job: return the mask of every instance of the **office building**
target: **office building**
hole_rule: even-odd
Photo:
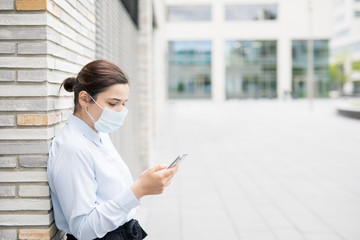
[[[333,16],[334,24],[334,30],[331,45],[331,68],[334,79],[337,84],[341,86],[340,90],[347,95],[360,94],[360,0],[333,0],[334,12]]]
[[[169,99],[187,98],[206,98],[216,100],[256,98],[281,98],[291,96],[295,98],[306,97],[306,91],[308,52],[307,48],[309,39],[313,39],[314,83],[314,97],[327,97],[330,89],[329,78],[329,41],[332,35],[332,3],[327,0],[298,1],[294,0],[264,0],[260,1],[238,0],[225,1],[211,0],[166,0],[166,5],[164,37],[166,42],[167,87],[166,91]]]

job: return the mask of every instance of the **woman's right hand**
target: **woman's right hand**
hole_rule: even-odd
[[[137,199],[139,199],[146,195],[150,195],[161,194],[164,190],[170,183],[172,178],[178,170],[178,165],[175,166],[169,169],[164,169],[168,166],[164,165],[159,165],[146,169],[133,184],[131,187],[132,190]]]

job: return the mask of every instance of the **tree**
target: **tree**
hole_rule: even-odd
[[[344,68],[344,63],[342,62],[337,62],[337,63],[329,65],[330,76],[330,80],[333,86],[335,86],[339,92],[342,92],[343,90],[344,85],[348,80],[348,75],[345,73]]]

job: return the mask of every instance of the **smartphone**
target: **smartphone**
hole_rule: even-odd
[[[179,164],[180,164],[180,162],[189,154],[182,154],[184,155],[179,155],[167,168],[167,169],[171,168],[176,165]]]

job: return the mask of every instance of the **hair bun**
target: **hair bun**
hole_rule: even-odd
[[[63,85],[65,90],[69,92],[73,92],[74,90],[74,86],[76,82],[76,78],[74,77],[70,77],[66,79],[65,79],[62,84]]]

